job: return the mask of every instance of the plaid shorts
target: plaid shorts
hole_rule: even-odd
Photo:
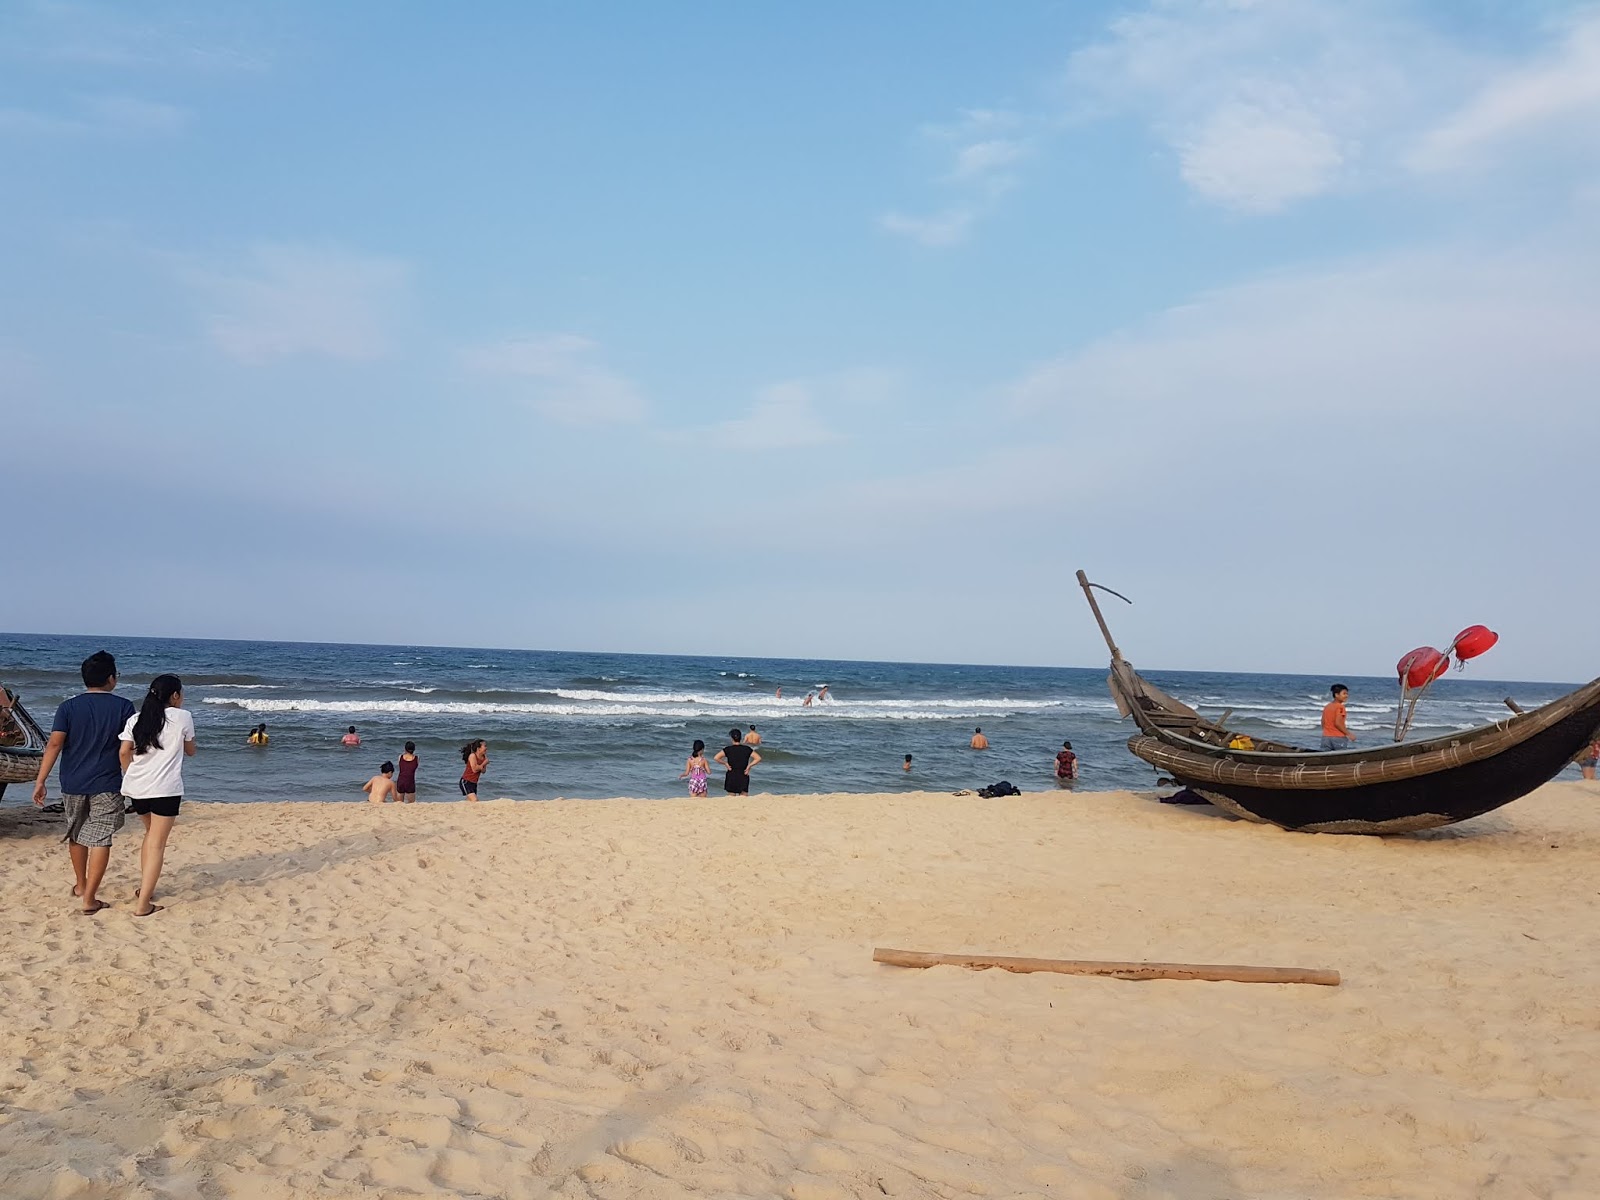
[[[119,791],[88,795],[62,794],[63,808],[68,820],[68,832],[63,840],[87,847],[110,847],[114,833],[122,828],[124,821],[124,798]]]

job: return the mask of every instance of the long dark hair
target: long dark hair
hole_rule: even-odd
[[[470,763],[470,760],[477,750],[485,744],[484,739],[477,739],[464,745],[461,750],[461,756],[464,763]]]
[[[691,756],[696,757],[702,755],[706,748],[703,740],[699,739],[694,739]]]
[[[165,724],[167,706],[172,697],[182,692],[182,683],[178,676],[168,674],[158,675],[152,682],[144,698],[133,729],[133,738],[136,754],[142,754],[153,748],[160,748],[159,735]]]

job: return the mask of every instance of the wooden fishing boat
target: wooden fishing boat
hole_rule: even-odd
[[[1097,588],[1081,570],[1076,574],[1111,653],[1110,690],[1121,714],[1134,720],[1140,731],[1128,740],[1129,751],[1208,801],[1240,817],[1298,831],[1385,834],[1427,829],[1470,819],[1514,801],[1550,780],[1582,750],[1600,728],[1600,678],[1538,709],[1509,713],[1499,722],[1422,741],[1325,752],[1257,739],[1249,751],[1228,748],[1237,735],[1221,721],[1212,722],[1140,677],[1116,646],[1092,589]]]
[[[33,782],[36,777],[48,736],[15,697],[8,692],[7,697],[12,701],[9,708],[0,707],[0,795],[4,792],[5,785],[11,783]]]

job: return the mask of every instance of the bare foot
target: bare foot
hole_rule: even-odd
[[[86,906],[81,909],[81,915],[88,916],[92,916],[109,906],[107,903],[96,900],[92,906]]]
[[[152,904],[142,911],[136,909],[133,914],[135,917],[144,917],[163,910],[164,906]]]

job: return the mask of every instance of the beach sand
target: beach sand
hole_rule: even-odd
[[[1488,817],[1443,831],[1390,839],[1290,833],[1121,793],[1035,794],[993,801],[937,793],[388,806],[332,804],[186,805],[168,854],[162,914],[131,917],[137,836],[119,838],[99,917],[76,916],[58,818],[0,808],[0,902],[6,914],[0,1013],[0,1197],[795,1197],[1595,1197],[1600,1182],[1600,788],[1557,783]],[[1335,967],[1343,987],[1152,982],[875,966],[873,946],[1028,955]]]

